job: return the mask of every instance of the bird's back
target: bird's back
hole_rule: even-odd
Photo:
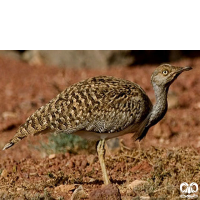
[[[73,85],[66,89],[55,98],[45,105],[40,108],[28,118],[26,122],[19,129],[15,137],[16,138],[21,135],[21,139],[29,134],[35,135],[44,132],[48,130],[53,131],[63,131],[67,133],[75,133],[79,131],[92,132],[101,134],[106,133],[112,134],[113,133],[122,131],[130,126],[137,127],[148,115],[152,108],[152,104],[148,97],[140,86],[127,80],[106,76],[101,76],[97,77],[91,78]]]

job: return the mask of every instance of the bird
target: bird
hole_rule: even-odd
[[[162,64],[156,68],[151,77],[151,83],[155,92],[156,103],[153,105],[146,93],[139,85],[130,81],[110,76],[99,76],[90,78],[72,85],[59,94],[48,103],[37,110],[21,125],[12,139],[4,146],[3,150],[7,149],[20,141],[29,135],[36,135],[49,132],[63,132],[67,134],[75,134],[87,139],[97,141],[97,151],[102,172],[104,185],[108,185],[110,182],[105,163],[105,141],[125,134],[132,133],[135,140],[141,141],[146,135],[149,129],[163,118],[167,111],[168,106],[167,101],[168,88],[181,73],[193,69],[190,67],[180,67],[167,64]]]

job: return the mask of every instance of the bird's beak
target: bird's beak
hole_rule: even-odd
[[[188,71],[192,69],[192,67],[182,67],[176,72],[181,73],[184,71]]]
[[[192,69],[192,67],[183,67],[183,71],[188,71]]]
[[[182,72],[191,70],[193,68],[191,67],[176,67],[176,71],[175,69],[174,73],[172,73],[172,77],[177,78]]]
[[[193,68],[191,67],[178,67],[177,66],[176,71],[174,71],[173,75],[175,75],[175,77],[178,77],[182,72],[191,70]]]

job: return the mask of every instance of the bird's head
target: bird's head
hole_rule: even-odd
[[[173,66],[169,64],[163,64],[156,68],[156,69],[153,73],[151,77],[151,81],[153,86],[164,87],[169,87],[173,82],[182,72],[187,71],[193,69],[190,67],[179,67]]]

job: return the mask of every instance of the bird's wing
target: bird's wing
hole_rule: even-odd
[[[150,100],[142,89],[138,85],[131,82],[111,77],[96,77],[77,84],[67,89],[62,93],[53,101],[49,105],[52,109],[48,112],[47,117],[51,125],[51,129],[64,130],[69,133],[72,133],[81,130],[85,130],[100,133],[107,133],[118,132],[124,129],[131,124],[137,124],[144,120],[152,106]]]

